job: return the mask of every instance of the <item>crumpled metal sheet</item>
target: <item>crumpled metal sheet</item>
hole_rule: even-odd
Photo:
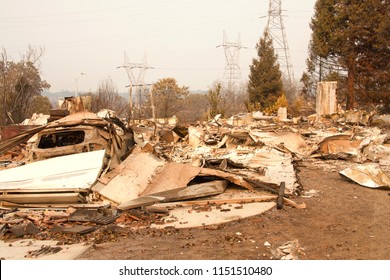
[[[261,142],[269,146],[274,147],[284,146],[289,152],[294,153],[300,155],[306,155],[308,152],[308,146],[305,141],[300,134],[291,132],[271,132],[255,131],[251,131],[250,136],[256,143]]]
[[[342,155],[357,156],[360,152],[360,144],[363,140],[353,140],[351,135],[341,134],[337,134],[339,135],[335,135],[328,137],[324,138],[323,140],[318,143],[318,150],[320,154],[325,155],[332,155],[336,156],[345,157]]]
[[[351,167],[347,168],[339,172],[343,176],[363,186],[371,188],[390,188],[390,178],[380,169],[378,165],[358,165]]]

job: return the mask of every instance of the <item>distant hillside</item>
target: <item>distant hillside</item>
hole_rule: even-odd
[[[58,100],[64,99],[65,97],[69,97],[74,95],[74,92],[67,91],[55,92],[54,93],[49,91],[46,91],[42,92],[42,95],[48,97],[50,101],[54,108],[56,108],[58,103]]]
[[[75,92],[73,91],[64,90],[59,92],[54,92],[46,91],[42,92],[42,95],[48,97],[50,101],[51,104],[55,107],[57,106],[58,102],[58,100],[62,100],[66,97],[68,97],[75,96]],[[129,94],[125,92],[118,93],[118,94],[123,97],[127,100],[129,99]]]
[[[75,95],[75,92],[73,91],[64,90],[59,92],[54,92],[46,91],[42,92],[43,97],[44,96],[47,96],[49,99],[51,104],[55,107],[57,106],[58,102],[58,100],[62,100],[66,97],[70,97]],[[189,93],[191,94],[205,94],[208,92],[205,90],[194,90]],[[118,94],[126,99],[127,102],[129,99],[129,93],[127,92],[119,92]]]

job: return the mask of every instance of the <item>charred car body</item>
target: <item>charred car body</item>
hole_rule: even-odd
[[[131,150],[134,145],[134,139],[132,131],[127,128],[118,118],[109,116],[103,118],[86,110],[74,113],[56,121],[50,123],[43,129],[28,140],[26,148],[29,162],[33,162],[60,156],[99,150],[106,150],[104,165],[108,168],[113,168],[122,161]]]

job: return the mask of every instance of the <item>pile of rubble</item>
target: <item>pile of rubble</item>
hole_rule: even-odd
[[[228,119],[222,119],[218,116],[207,122],[185,126],[146,121],[126,125],[115,116],[114,112],[107,110],[94,114],[82,108],[66,116],[30,129],[0,143],[1,163],[0,180],[0,234],[3,239],[34,236],[38,239],[69,238],[75,234],[89,237],[102,242],[114,236],[111,232],[123,233],[121,229],[126,228],[203,227],[257,215],[275,207],[279,209],[286,205],[297,208],[305,208],[304,204],[294,203],[294,197],[304,193],[296,175],[295,164],[299,162],[315,159],[320,160],[337,159],[352,162],[351,166],[339,171],[341,176],[371,188],[389,188],[390,138],[386,126],[382,128],[370,126],[365,114],[347,114],[329,117],[321,121],[301,118],[292,120],[265,117],[260,114],[241,114]]]

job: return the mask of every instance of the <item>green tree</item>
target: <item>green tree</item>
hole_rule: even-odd
[[[282,76],[274,49],[272,45],[272,39],[266,31],[256,47],[257,49],[258,58],[254,58],[250,67],[249,81],[247,90],[249,95],[249,100],[248,109],[257,109],[264,110],[272,106],[283,92],[283,85],[281,77]]]
[[[301,96],[304,100],[314,100],[316,95],[316,90],[318,80],[319,81],[321,81],[321,70],[318,71],[318,77],[317,74],[317,68],[321,68],[321,63],[317,63],[316,58],[311,48],[312,44],[310,41],[309,46],[309,56],[306,60],[306,71],[302,74],[300,82],[302,83],[302,87],[300,92]]]
[[[1,116],[0,123],[4,125],[11,123],[19,123],[29,116],[29,109],[35,96],[40,96],[43,90],[51,87],[46,81],[40,79],[39,66],[40,59],[43,53],[42,49],[39,50],[29,47],[28,51],[22,57],[19,62],[15,62],[8,58],[6,50],[3,48],[0,59],[0,100]]]
[[[388,63],[390,59],[389,38],[389,19],[388,15],[389,7],[389,1],[385,0],[369,0],[365,1],[349,0],[317,0],[315,7],[315,12],[310,25],[312,30],[311,51],[313,56],[319,57],[319,62],[324,61],[336,63],[347,71],[347,88],[346,105],[347,109],[353,109],[355,105],[355,101],[356,93],[367,100],[367,90],[373,91],[380,90],[389,92],[389,78]]]
[[[279,96],[275,103],[266,109],[265,112],[268,114],[273,114],[277,113],[278,109],[281,107],[288,107],[288,101],[286,95],[286,94],[283,93],[283,94]]]
[[[182,86],[181,88],[177,83],[177,81],[173,78],[164,78],[159,80],[153,85],[152,90],[153,102],[155,107],[156,117],[161,118],[166,118],[170,117],[178,112],[182,103],[188,95],[189,93],[188,87]],[[151,106],[151,101],[149,95],[147,103]]]

